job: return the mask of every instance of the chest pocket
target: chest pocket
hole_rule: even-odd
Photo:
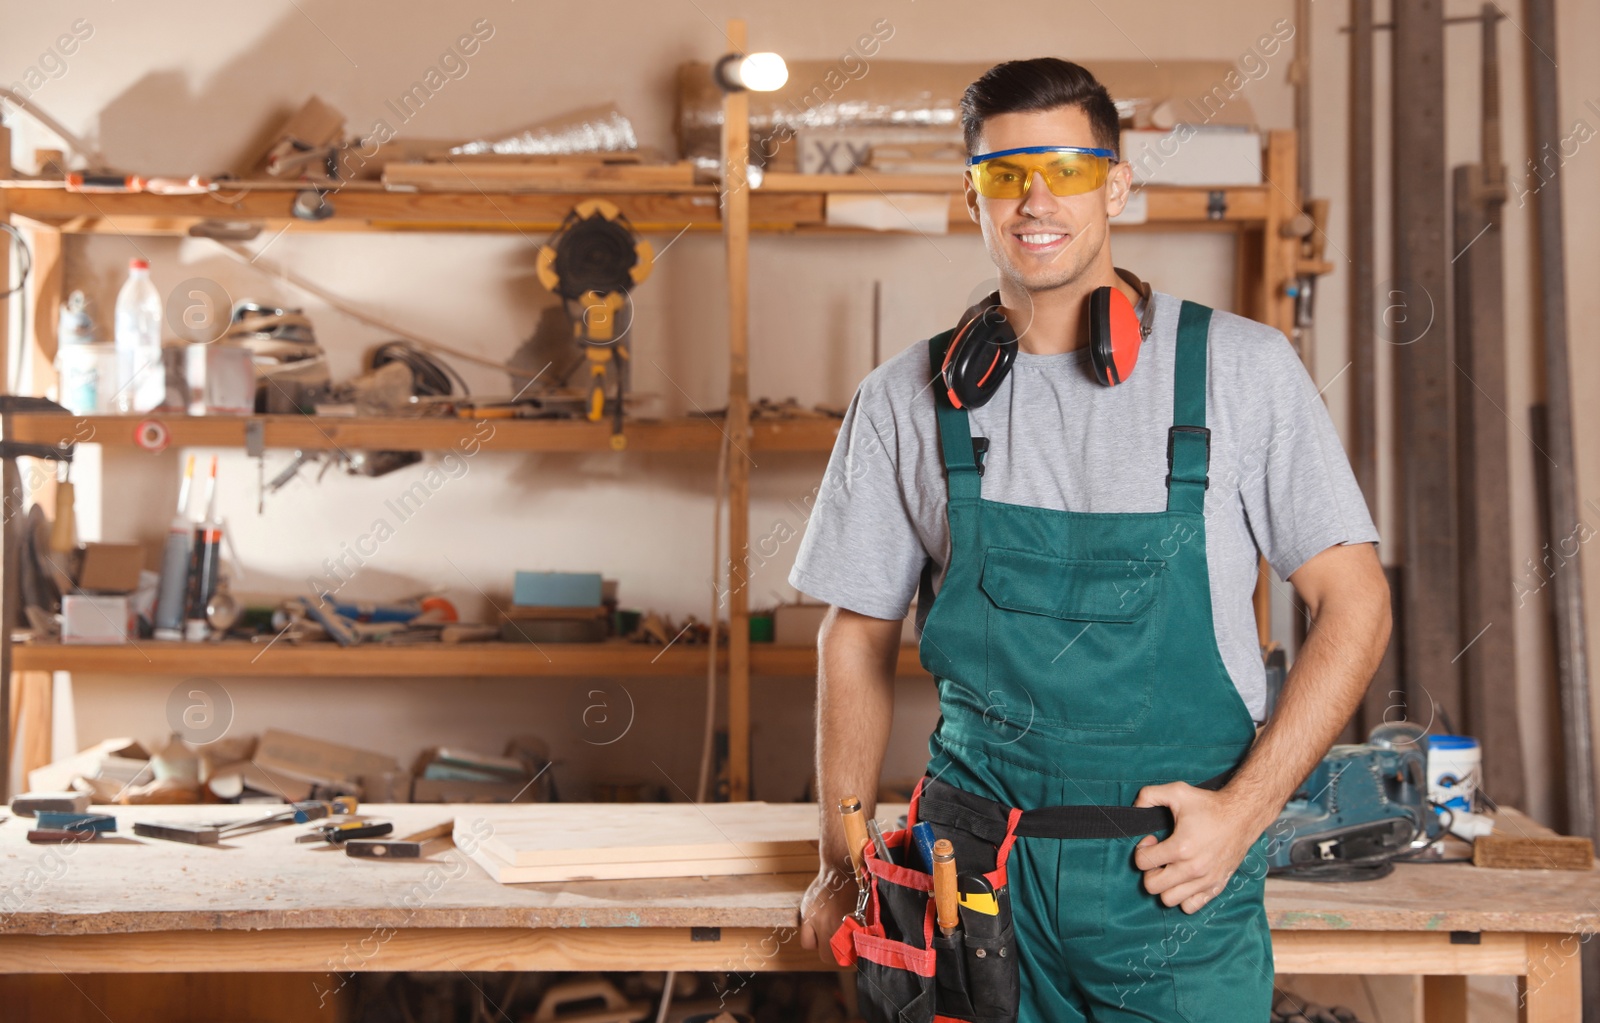
[[[1065,559],[1023,550],[992,548],[986,552],[979,585],[989,602],[986,643],[987,680],[990,700],[1003,707],[1006,719],[1022,729],[1031,723],[1092,732],[1132,732],[1148,714],[1155,687],[1156,658],[1166,612],[1163,596],[1168,569],[1165,560]]]

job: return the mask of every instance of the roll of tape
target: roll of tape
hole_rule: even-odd
[[[134,438],[137,445],[146,451],[155,452],[160,452],[168,446],[170,439],[170,433],[165,424],[158,420],[150,419],[139,422],[134,431]]]

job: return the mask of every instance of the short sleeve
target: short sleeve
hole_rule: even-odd
[[[815,498],[789,579],[790,585],[817,600],[875,618],[891,620],[903,619],[915,594],[926,555],[901,489],[897,440],[893,426],[882,430],[868,411],[871,377],[852,397]]]
[[[1281,332],[1275,332],[1258,353],[1260,383],[1239,449],[1240,493],[1248,523],[1259,549],[1281,579],[1286,579],[1315,555],[1335,545],[1380,541],[1367,506],[1323,400],[1292,346]]]

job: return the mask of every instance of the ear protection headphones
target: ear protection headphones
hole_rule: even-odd
[[[953,336],[940,370],[948,397],[955,408],[981,407],[995,394],[1013,364],[1019,341],[1000,308],[998,291],[965,312]],[[1104,386],[1113,386],[1126,380],[1134,369],[1142,342],[1149,332],[1149,323],[1142,323],[1133,305],[1119,288],[1107,286],[1094,289],[1087,302],[1090,360],[1095,378]],[[1149,286],[1127,271],[1118,268],[1116,272],[1144,298],[1146,320],[1153,308]]]

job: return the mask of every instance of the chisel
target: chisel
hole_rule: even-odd
[[[933,868],[933,880],[937,922],[943,935],[949,937],[959,924],[958,906],[959,896],[957,870],[953,845],[948,839],[939,839],[934,843]]]
[[[849,852],[858,889],[858,897],[856,909],[853,915],[858,921],[864,921],[866,908],[869,898],[869,880],[864,863],[864,847],[868,839],[861,802],[857,795],[849,795],[840,800],[839,806],[845,838]]]
[[[414,859],[421,858],[424,846],[429,841],[451,835],[455,822],[451,820],[397,839],[354,839],[344,842],[347,856],[362,858]]]

